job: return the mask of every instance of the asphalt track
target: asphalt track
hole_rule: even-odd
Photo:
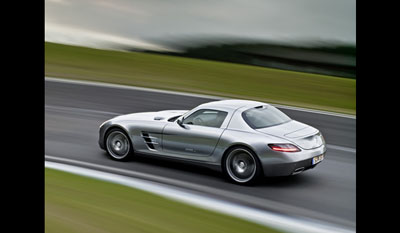
[[[199,188],[195,191],[218,198],[237,202],[249,206],[272,211],[292,216],[314,219],[339,225],[354,230],[356,217],[356,153],[355,148],[356,134],[356,119],[301,111],[285,109],[280,109],[292,118],[316,127],[323,133],[328,145],[328,149],[325,160],[315,168],[295,176],[280,178],[267,178],[255,186],[242,186],[229,183],[218,173],[205,168],[168,161],[140,157],[128,162],[120,162],[109,159],[104,151],[99,148],[97,142],[99,125],[104,121],[114,116],[121,114],[146,111],[155,111],[171,109],[191,109],[199,104],[213,100],[199,97],[156,92],[77,84],[45,80],[45,148],[46,160],[51,160],[57,158],[73,161],[80,161],[87,164],[99,165],[137,172],[176,181],[176,185],[183,184],[192,184]]]

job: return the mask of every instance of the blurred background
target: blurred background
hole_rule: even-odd
[[[197,1],[172,0],[168,1],[158,0],[138,1],[132,0],[45,0],[45,40],[51,42],[129,51],[141,51],[238,63],[346,77],[355,79],[355,39],[355,0],[293,0],[289,1],[269,0],[249,0],[245,1],[231,0],[217,1],[213,0]]]
[[[45,0],[45,74],[49,76],[107,82],[220,96],[232,98],[244,98],[274,103],[351,114],[355,114],[355,85],[356,73],[355,0],[293,0],[289,1],[269,0],[192,1],[174,0],[169,1],[155,0],[143,1],[121,0],[110,1],[98,0]],[[76,46],[98,49],[84,49]]]

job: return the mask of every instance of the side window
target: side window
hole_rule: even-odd
[[[227,112],[215,110],[205,109],[201,109],[191,114],[191,115],[184,119],[183,124],[199,125],[200,126],[214,127],[218,128],[221,126],[227,115]]]

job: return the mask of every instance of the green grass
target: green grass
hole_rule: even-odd
[[[172,90],[239,98],[251,99],[274,103],[331,111],[350,114],[355,114],[356,106],[356,80],[330,76],[288,71],[245,65],[162,55],[158,55],[135,52],[124,52],[103,50],[57,44],[45,42],[45,76],[96,81]]]
[[[118,233],[129,232],[158,233],[162,232],[179,233],[227,232],[231,233],[240,232],[252,232],[277,233],[278,231],[240,219],[190,206],[142,191],[120,185],[49,169],[45,169],[45,229],[46,233],[57,232],[70,233],[77,232],[81,233],[90,232],[114,232]]]

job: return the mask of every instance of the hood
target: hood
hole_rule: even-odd
[[[279,137],[289,141],[295,144],[304,149],[311,149],[316,148],[320,146],[325,142],[322,136],[316,128],[310,126],[300,122],[292,120],[286,123],[274,126],[258,129],[256,130],[259,132]]]
[[[187,112],[189,110],[163,110],[165,111],[151,112],[145,112],[128,114],[115,117],[114,120],[138,120],[157,121],[169,121],[167,120],[173,117],[179,116]]]

